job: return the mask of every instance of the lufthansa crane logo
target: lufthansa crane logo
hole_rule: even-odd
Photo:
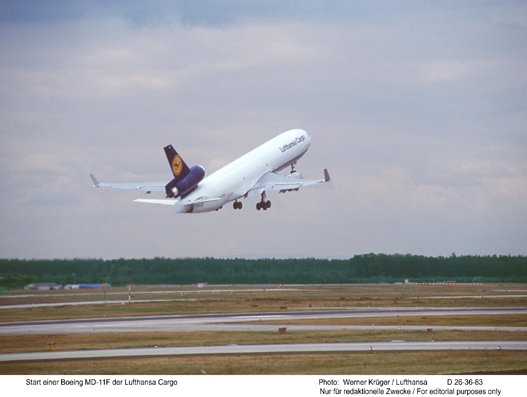
[[[175,155],[172,161],[172,170],[174,175],[177,176],[180,174],[183,168],[183,163],[179,155]]]

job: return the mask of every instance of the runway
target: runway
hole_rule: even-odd
[[[348,325],[300,324],[287,323],[297,320],[310,320],[348,318],[424,316],[527,314],[527,307],[511,307],[509,308],[369,308],[340,310],[325,310],[213,314],[107,318],[0,323],[0,335],[5,336],[28,335],[47,335],[97,333],[152,332],[240,331],[265,332],[278,332],[278,328],[286,328],[286,332],[305,331],[350,330],[409,330],[426,332],[429,327],[434,330],[493,331],[527,332],[527,327],[452,326],[366,325]],[[333,353],[368,351],[468,350],[527,350],[527,341],[430,341],[422,342],[397,340],[390,342],[284,344],[180,347],[164,347],[154,348],[85,350],[81,351],[58,351],[0,354],[0,363],[27,361],[85,359],[159,356],[206,355],[219,354],[254,354]]]
[[[111,318],[0,323],[0,335],[4,336],[25,335],[40,335],[98,333],[151,332],[241,331],[267,332],[272,331],[276,332],[279,327],[286,327],[288,332],[293,331],[357,330],[406,330],[425,331],[428,327],[437,330],[496,331],[527,332],[527,327],[449,326],[430,326],[426,325],[414,326],[394,325],[388,326],[374,325],[337,325],[307,324],[288,324],[287,321],[304,320],[314,320],[336,318],[351,318],[421,316],[519,314],[527,314],[527,308],[379,308],[340,310],[326,310],[248,313],[237,313],[198,315],[160,316]],[[268,324],[269,320],[281,324]]]
[[[295,344],[245,345],[214,346],[145,348],[127,349],[88,350],[70,351],[57,351],[7,354],[0,354],[0,363],[6,364],[15,362],[32,361],[45,361],[89,359],[139,357],[170,356],[205,355],[248,354],[283,354],[316,353],[342,353],[376,351],[407,351],[458,350],[527,350],[527,341],[452,341],[430,342],[394,341],[390,342],[330,343]]]

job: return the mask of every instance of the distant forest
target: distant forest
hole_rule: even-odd
[[[397,282],[404,282],[406,278],[413,282],[504,282],[527,283],[527,256],[469,256],[431,257],[408,255],[365,254],[355,256],[347,260],[299,259],[261,259],[257,260],[200,258],[178,259],[156,258],[152,259],[114,260],[90,259],[56,260],[32,260],[0,259],[0,289],[17,289],[31,283],[55,282],[62,285],[85,283],[110,283],[114,286],[125,286],[129,281],[138,285],[210,283],[208,284],[329,284]]]

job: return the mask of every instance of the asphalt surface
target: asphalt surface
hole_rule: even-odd
[[[81,359],[168,356],[244,354],[277,354],[320,353],[338,353],[368,351],[410,351],[453,350],[527,350],[527,341],[470,341],[426,342],[392,341],[394,342],[352,343],[329,343],[295,344],[249,345],[209,346],[185,347],[173,347],[126,349],[91,350],[71,351],[58,351],[23,353],[5,354],[0,355],[0,363],[9,363],[27,361],[47,361]]]
[[[466,315],[527,314],[527,307],[513,308],[379,308],[340,310],[290,311],[276,312],[165,316],[85,319],[0,323],[0,336],[29,335],[46,335],[96,333],[151,332],[239,331],[257,331],[278,332],[278,328],[286,328],[286,332],[330,330],[410,330],[426,332],[429,327],[434,330],[493,331],[527,332],[527,327],[444,326],[420,326],[340,325],[288,324],[287,321],[339,318]],[[469,349],[482,350],[527,350],[527,341],[465,341],[435,342],[393,341],[391,342],[359,343],[329,343],[270,345],[246,345],[144,348],[140,349],[119,349],[68,351],[53,351],[26,353],[0,354],[0,363],[19,361],[59,360],[141,356],[186,355],[229,354],[312,353],[328,353],[362,351],[441,350],[465,350]],[[266,324],[265,321],[281,321],[285,324]]]
[[[300,311],[292,312],[287,311],[271,313],[266,312],[258,313],[243,313],[196,315],[165,316],[110,318],[0,323],[0,335],[5,336],[12,335],[39,335],[94,333],[153,332],[185,332],[208,331],[276,331],[280,327],[286,327],[288,331],[344,330],[381,329],[425,330],[431,328],[438,330],[476,330],[527,331],[527,327],[436,326],[407,326],[350,325],[286,324],[266,324],[265,321],[279,321],[283,322],[299,320],[313,320],[333,318],[352,318],[414,316],[475,315],[510,314],[527,314],[527,308],[390,308],[374,308],[370,309]]]

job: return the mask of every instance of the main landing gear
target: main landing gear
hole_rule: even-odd
[[[235,202],[234,200],[233,207],[235,210],[240,209],[241,211],[242,207],[242,202],[238,202],[237,199]]]
[[[261,209],[266,210],[271,207],[271,203],[269,200],[265,202],[264,201],[258,202],[256,205],[256,209],[259,210]]]
[[[271,203],[268,199],[267,201],[265,200],[266,198],[265,192],[262,192],[261,195],[261,201],[256,204],[256,209],[258,210],[262,210],[260,209],[266,210],[271,207]]]

